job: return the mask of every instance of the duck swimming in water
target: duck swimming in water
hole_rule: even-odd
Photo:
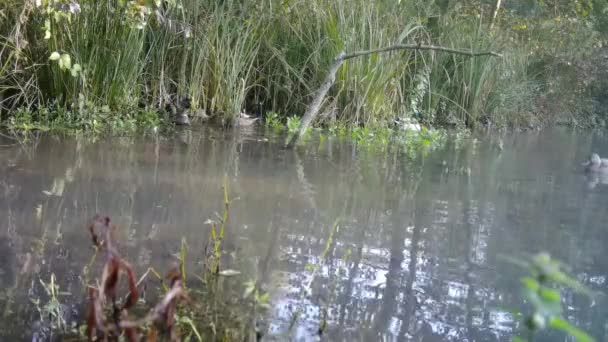
[[[597,153],[593,153],[588,161],[582,164],[585,168],[585,172],[595,172],[608,173],[608,159],[602,159]]]
[[[241,127],[245,127],[253,125],[259,118],[249,115],[245,113],[241,112],[238,119],[238,125]]]

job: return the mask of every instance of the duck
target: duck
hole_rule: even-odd
[[[608,173],[608,159],[599,158],[601,157],[596,153],[592,153],[589,160],[583,163],[586,172],[595,172]]]
[[[174,117],[174,121],[176,125],[184,126],[188,126],[191,124],[187,112],[191,108],[191,103],[189,98],[180,99],[176,105],[170,103],[170,109],[171,113]]]
[[[244,113],[245,112],[241,112],[239,117],[238,120],[238,125],[241,127],[247,127],[252,125],[260,118]]]

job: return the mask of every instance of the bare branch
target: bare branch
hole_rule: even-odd
[[[490,25],[489,27],[491,31],[494,27],[498,13],[501,7],[501,4],[502,0],[496,0],[496,2],[493,10]]]
[[[358,51],[342,56],[341,59],[344,60],[351,59],[356,57],[368,55],[378,53],[383,53],[398,50],[428,50],[444,52],[461,55],[472,57],[482,56],[487,55],[498,57],[502,57],[502,54],[493,51],[489,51],[477,52],[432,45],[404,44],[398,44],[382,48],[370,50]]]
[[[318,89],[313,99],[310,103],[302,119],[299,129],[288,142],[287,147],[292,148],[296,144],[298,139],[303,135],[310,124],[317,114],[327,93],[335,81],[335,76],[339,68],[346,60],[368,55],[379,53],[384,53],[399,50],[427,50],[443,52],[471,57],[488,56],[502,57],[502,54],[491,51],[477,52],[438,46],[430,45],[408,44],[399,44],[377,49],[358,51],[348,54],[341,52],[334,60],[324,81]]]

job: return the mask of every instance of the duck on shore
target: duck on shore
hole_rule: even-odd
[[[190,98],[183,98],[178,100],[176,104],[170,104],[170,110],[173,117],[176,125],[187,126],[191,124],[187,113],[191,106]]]
[[[589,160],[583,163],[586,172],[595,172],[608,173],[608,159],[599,158],[601,157],[596,153],[592,153]]]

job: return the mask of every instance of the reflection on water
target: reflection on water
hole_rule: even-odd
[[[593,289],[606,293],[608,269],[607,223],[608,181],[585,176],[576,168],[590,151],[608,151],[608,139],[558,130],[537,133],[522,133],[504,137],[504,150],[491,138],[452,140],[442,149],[411,159],[397,151],[373,152],[331,139],[311,142],[295,151],[283,150],[280,142],[237,133],[189,132],[170,139],[116,139],[92,142],[74,138],[45,137],[32,144],[0,147],[0,284],[3,290],[0,299],[5,328],[0,329],[0,339],[31,339],[39,317],[29,301],[40,293],[39,279],[49,279],[54,272],[63,291],[82,294],[83,272],[92,252],[84,223],[97,212],[111,215],[121,228],[125,256],[140,270],[172,263],[182,237],[186,237],[194,260],[202,255],[208,229],[203,223],[221,209],[221,184],[224,173],[229,176],[233,201],[226,245],[246,260],[232,261],[248,278],[258,277],[270,291],[272,304],[266,324],[270,336],[279,336],[291,326],[293,314],[302,308],[291,338],[314,341],[321,321],[327,320],[326,339],[364,341],[508,341],[519,328],[508,308],[520,307],[519,284],[520,271],[501,260],[500,255],[520,256],[545,250],[572,267],[574,276]],[[604,297],[594,301],[568,293],[564,297],[567,318],[602,341],[608,338],[608,311]],[[82,300],[77,295],[65,305],[77,317]],[[565,340],[562,336],[546,334],[541,340]],[[312,278],[311,264],[320,266]]]

